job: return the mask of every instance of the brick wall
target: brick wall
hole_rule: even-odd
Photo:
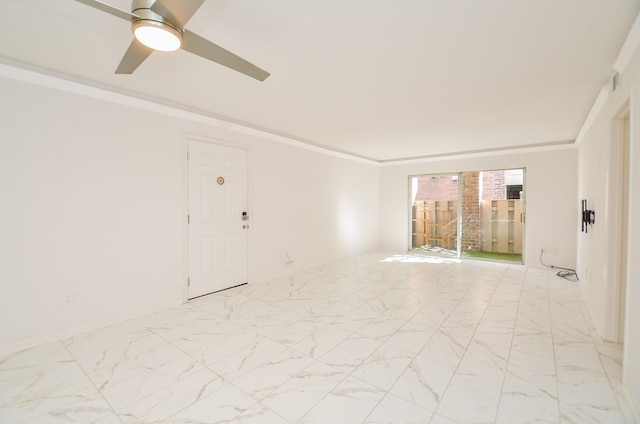
[[[449,201],[458,200],[458,193],[457,176],[426,176],[418,178],[418,189],[415,201],[421,201],[431,200],[440,201]],[[504,171],[482,171],[482,177],[483,183],[482,200],[506,200],[505,174]]]
[[[483,171],[483,187],[482,200],[506,200],[505,171]]]
[[[458,177],[446,176],[426,176],[418,178],[418,189],[415,201],[424,201],[428,200],[441,201],[458,201]]]
[[[462,226],[463,230],[461,244],[462,251],[481,251],[482,243],[482,227],[481,212],[479,195],[479,172],[466,172],[462,174],[461,186],[462,194],[462,214],[463,222]]]

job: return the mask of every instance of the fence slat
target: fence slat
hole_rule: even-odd
[[[457,214],[457,201],[438,201],[429,200],[425,201],[415,201],[412,210],[412,245],[414,248],[428,245],[442,247],[449,249],[455,249],[457,245],[457,228],[452,217],[454,213]]]
[[[514,253],[522,254],[523,237],[523,204],[522,200],[514,200],[514,233],[513,237],[514,243]]]
[[[509,222],[508,201],[495,201],[497,204],[497,232],[496,236],[497,240],[497,246],[496,251],[503,253],[508,253],[509,227]]]
[[[523,202],[519,199],[513,200],[483,200],[481,204],[482,222],[482,250],[486,252],[508,253],[522,254],[523,224],[520,217],[523,212]],[[457,216],[457,201],[415,201],[412,210],[412,240],[414,248],[421,247],[427,245],[453,249],[457,248],[457,225],[455,217]]]
[[[488,200],[482,200],[482,229],[483,233],[482,244],[482,250],[486,252],[492,252],[492,238],[493,236],[491,215],[492,209],[492,201]]]

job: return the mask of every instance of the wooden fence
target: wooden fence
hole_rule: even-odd
[[[482,201],[481,213],[483,224],[483,238],[482,249],[486,252],[513,253],[522,254],[523,216],[523,204],[521,199],[513,200],[486,200]]]
[[[412,216],[413,218],[413,247],[429,246],[436,247],[440,247],[451,250],[457,250],[457,215],[458,201],[416,201],[413,206]]]
[[[481,206],[482,252],[510,253],[522,254],[523,218],[523,208],[522,199],[514,200],[483,200]],[[412,217],[412,247],[428,246],[453,250],[457,249],[458,201],[416,201],[413,206]]]

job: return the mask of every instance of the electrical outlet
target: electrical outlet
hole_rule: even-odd
[[[68,292],[63,294],[63,305],[64,307],[68,307],[74,304],[74,293],[72,292]]]

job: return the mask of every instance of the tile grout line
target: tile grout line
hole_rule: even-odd
[[[522,296],[522,292],[526,283],[527,274],[529,270],[527,268],[522,279],[519,283],[520,288],[518,292],[518,299],[516,311],[515,316],[513,320],[513,327],[511,331],[511,335],[508,352],[505,365],[505,369],[502,382],[500,391],[500,395],[497,406],[496,411],[494,418],[494,422],[497,422],[499,416],[500,410],[500,406],[503,399],[504,389],[505,384],[509,368],[511,357],[512,347],[514,335],[515,335],[517,319],[520,309],[521,300]]]

